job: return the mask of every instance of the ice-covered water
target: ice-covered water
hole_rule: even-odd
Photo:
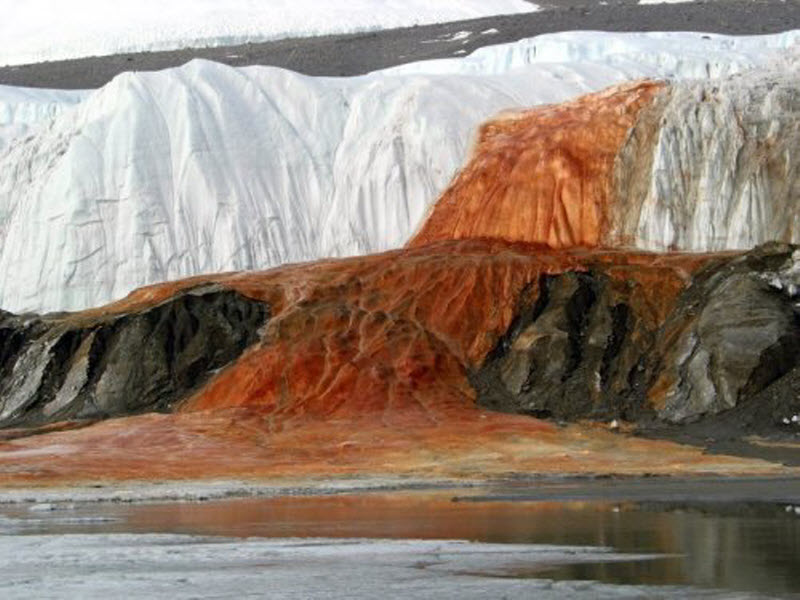
[[[797,545],[800,541],[800,517],[782,505],[766,503],[681,504],[612,502],[453,502],[445,492],[260,499],[184,504],[127,505],[67,504],[0,507],[0,596],[4,598],[101,598],[127,596],[162,598],[220,597],[317,598],[374,598],[379,596],[425,598],[754,598],[789,597],[800,585]]]
[[[594,548],[490,544],[453,541],[357,540],[343,539],[233,539],[151,534],[136,535],[124,534],[87,535],[75,534],[59,536],[0,537],[0,594],[4,598],[103,598],[127,596],[154,598],[376,598],[386,594],[417,598],[438,598],[451,594],[471,598],[486,597],[529,598],[532,592],[541,598],[644,598],[646,591],[617,586],[502,578],[475,574],[518,565],[545,565],[565,562],[623,560],[629,557]]]

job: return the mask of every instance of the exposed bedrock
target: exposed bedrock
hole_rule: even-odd
[[[751,406],[797,369],[800,352],[800,249],[776,242],[742,254],[658,254],[614,251],[555,251],[522,244],[469,240],[350,259],[182,281],[145,289],[105,309],[64,315],[0,316],[0,427],[32,427],[65,420],[92,419],[154,411],[180,412],[246,410],[260,415],[262,426],[275,433],[305,423],[354,422],[407,429],[435,426],[454,431],[482,408],[568,420],[621,418],[642,423],[686,423],[747,408],[755,426],[776,427],[776,418],[795,415],[792,393],[769,400],[769,410],[753,411]]]
[[[481,405],[491,408],[566,419],[587,418],[647,420],[649,415],[668,422],[687,422],[740,407],[796,367],[800,353],[800,251],[789,245],[770,244],[743,255],[716,259],[694,276],[691,284],[680,294],[663,322],[647,311],[647,298],[655,292],[642,290],[634,280],[619,279],[599,270],[543,276],[538,297],[521,299],[514,322],[484,363],[470,375]],[[770,419],[773,426],[794,409],[795,397],[788,395],[776,403]]]
[[[0,427],[33,426],[69,419],[97,419],[170,409],[175,402],[204,382],[213,371],[229,363],[257,339],[259,329],[268,317],[267,305],[218,286],[211,285],[188,290],[177,294],[165,301],[140,311],[105,314],[80,313],[63,315],[21,316],[0,312]]]
[[[734,408],[740,401],[756,394],[796,365],[800,354],[800,287],[800,252],[791,247],[776,244],[762,247],[699,273],[660,331],[653,351],[656,361],[652,369],[655,378],[648,392],[648,400],[665,420],[681,421]]]
[[[524,301],[510,329],[480,368],[471,375],[471,380],[478,393],[479,403],[489,408],[563,419],[616,416],[627,407],[637,389],[641,389],[644,380],[643,355],[654,342],[656,323],[647,321],[637,308],[631,281],[616,282],[603,272],[544,275],[539,285],[540,293],[534,302]]]
[[[360,259],[275,271],[260,284],[284,288],[294,300],[281,302],[260,343],[186,402],[185,410],[206,410],[238,406],[266,412],[271,428],[296,418],[378,418],[386,422],[456,422],[474,406],[566,420],[620,418],[641,422],[682,423],[723,413],[750,401],[796,366],[800,340],[795,294],[800,287],[800,253],[787,244],[768,244],[745,254],[667,255],[598,251],[555,252],[527,246],[471,241],[453,242]],[[786,397],[775,410],[787,414],[794,399]]]

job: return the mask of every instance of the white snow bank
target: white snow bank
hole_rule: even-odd
[[[469,58],[415,64],[350,79],[312,78],[269,67],[233,68],[205,61],[155,73],[125,73],[40,128],[35,136],[14,141],[0,158],[0,306],[12,311],[77,309],[108,302],[142,285],[208,272],[265,268],[287,262],[374,252],[402,245],[419,225],[428,208],[464,161],[477,125],[503,109],[555,102],[631,78],[721,76],[773,61],[775,49],[797,44],[800,31],[773,36],[734,38],[696,34],[556,34],[482,50]]]
[[[85,98],[89,92],[34,89],[22,88],[0,85],[0,151],[15,137],[24,136],[33,125],[54,118],[63,110],[78,103]]]
[[[724,77],[762,63],[776,51],[791,48],[800,51],[800,30],[791,30],[783,33],[759,36],[729,36],[714,34],[671,32],[626,33],[622,34],[578,31],[542,35],[507,44],[479,48],[469,56],[459,60],[439,59],[401,65],[384,70],[385,74],[448,74],[452,73],[481,75],[506,73],[536,64],[561,64],[600,63],[622,70],[629,69],[632,73],[646,72],[676,79]]]
[[[730,592],[683,587],[626,586],[583,581],[558,581],[513,575],[517,572],[532,572],[545,566],[654,560],[665,556],[650,554],[627,554],[600,547],[473,543],[454,540],[302,539],[227,538],[164,534],[103,533],[99,534],[37,535],[0,535],[0,594],[4,600],[58,598],[102,599],[120,597],[137,597],[157,599],[267,597],[277,599],[370,599],[380,597],[404,597],[426,600],[453,597],[468,599],[496,598],[553,600],[563,598],[602,600],[644,598],[730,598]]]
[[[229,45],[283,38],[347,33],[462,20],[502,14],[512,14],[534,11],[538,7],[524,0],[329,0],[171,0],[76,0],[64,1],[42,0],[0,0],[0,65],[23,64],[97,55]]]

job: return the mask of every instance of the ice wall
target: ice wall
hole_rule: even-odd
[[[403,245],[464,161],[479,123],[503,110],[556,102],[633,77],[684,77],[731,72],[775,61],[775,50],[796,43],[798,33],[738,39],[692,34],[664,35],[575,33],[481,50],[474,58],[424,63],[350,79],[311,78],[275,68],[255,67],[236,69],[200,60],[163,72],[123,74],[73,108],[39,124],[31,136],[14,139],[0,155],[0,306],[9,311],[77,309],[107,302],[145,284],[207,272],[265,268],[287,262],[371,252]]]
[[[670,87],[666,97],[652,109],[658,116],[641,120],[637,129],[655,128],[650,148],[624,148],[617,166],[618,172],[636,176],[640,184],[622,185],[618,192],[618,230],[611,237],[641,248],[658,250],[675,249],[702,251],[750,248],[770,240],[800,242],[800,87],[800,62],[779,71],[755,72],[740,77],[704,82],[688,82]],[[648,133],[635,130],[630,139],[646,137]]]

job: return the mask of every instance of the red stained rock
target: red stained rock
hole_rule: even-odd
[[[641,313],[662,320],[692,271],[709,259],[701,256],[640,254],[599,251],[554,252],[527,245],[469,241],[255,273],[223,275],[206,278],[271,303],[272,315],[260,341],[185,403],[177,415],[148,415],[112,420],[80,429],[0,442],[0,483],[7,485],[48,485],[93,481],[243,477],[296,478],[360,474],[435,477],[482,477],[513,472],[771,472],[778,468],[756,461],[702,455],[701,451],[669,443],[633,439],[590,426],[559,427],[530,417],[493,413],[479,408],[465,373],[478,365],[508,327],[523,289],[533,294],[540,274],[596,268],[632,283]],[[191,284],[180,282],[146,289],[102,310],[117,311],[141,308]]]
[[[642,314],[656,321],[663,319],[692,269],[704,260],[697,256],[667,256],[605,252],[557,252],[521,245],[473,241],[445,243],[429,247],[322,264],[301,271],[295,267],[230,279],[229,284],[245,294],[283,298],[282,308],[274,309],[261,342],[185,404],[183,410],[206,410],[232,406],[257,408],[281,419],[300,416],[319,418],[379,418],[391,420],[396,413],[425,424],[450,419],[454,413],[475,410],[474,393],[467,380],[466,370],[477,368],[510,325],[523,291],[535,298],[540,275],[597,267],[607,270],[611,276],[645,284],[636,286]]]

